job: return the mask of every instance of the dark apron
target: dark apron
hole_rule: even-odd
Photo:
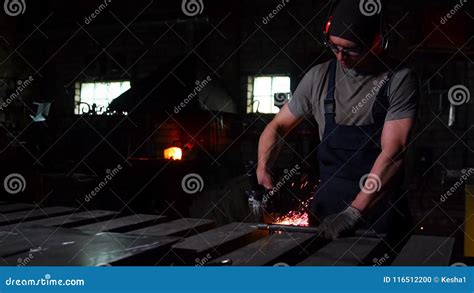
[[[343,211],[355,198],[361,190],[359,182],[364,175],[369,174],[374,163],[381,152],[381,135],[389,102],[387,91],[387,85],[390,81],[386,82],[379,91],[375,101],[373,110],[374,123],[370,125],[358,126],[338,125],[335,121],[335,101],[334,97],[337,60],[333,59],[329,67],[329,78],[327,95],[324,102],[325,118],[325,127],[322,140],[318,150],[320,170],[320,182],[310,207],[313,217],[310,217],[311,224],[316,225],[327,216]],[[373,207],[366,212],[356,228],[371,229],[378,233],[402,233],[411,229],[411,220],[405,191],[402,187],[402,174],[392,186],[396,187],[389,192]]]

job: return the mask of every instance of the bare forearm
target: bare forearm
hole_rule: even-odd
[[[302,118],[294,116],[289,109],[288,104],[285,104],[283,107],[273,120],[267,125],[259,139],[258,154],[258,159],[257,176],[259,184],[268,189],[273,188],[272,176],[271,175],[270,170],[281,148],[281,143],[286,135],[300,122]]]
[[[382,152],[378,157],[373,166],[361,191],[352,203],[352,206],[363,212],[371,207],[387,193],[392,187],[393,178],[396,178],[403,167],[404,159],[402,153],[395,153],[389,154]]]
[[[393,186],[394,180],[399,174],[404,164],[405,155],[409,142],[410,133],[413,128],[415,120],[414,118],[407,118],[393,121],[387,121],[384,126],[381,140],[382,150],[372,167],[371,171],[365,185],[352,203],[352,206],[362,211],[370,208],[388,192]]]
[[[280,149],[281,141],[284,134],[282,130],[273,124],[269,124],[265,129],[261,135],[259,140],[258,151],[258,168],[267,170],[271,168],[273,163],[277,156]]]

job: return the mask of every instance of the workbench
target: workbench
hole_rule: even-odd
[[[287,232],[270,233],[256,228],[256,223],[243,223],[237,222],[217,227],[212,220],[187,218],[173,219],[158,215],[142,214],[127,215],[112,211],[94,210],[82,210],[66,207],[41,207],[29,204],[17,204],[0,203],[0,258],[2,265],[15,266],[47,266],[51,265],[74,266],[158,265],[163,266],[178,265],[195,266],[347,266],[426,265],[450,266],[454,239],[445,237],[410,235],[401,241],[397,249],[387,244],[383,236],[364,235],[345,237],[332,241],[324,240],[311,233]]]

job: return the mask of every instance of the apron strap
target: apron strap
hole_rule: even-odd
[[[336,71],[337,63],[336,59],[331,59],[329,66],[329,78],[328,83],[327,94],[324,100],[324,106],[325,120],[326,124],[335,124],[335,110],[336,106],[335,99]],[[389,105],[389,94],[390,84],[392,80],[393,73],[391,71],[386,77],[386,82],[382,86],[382,88],[378,91],[374,105],[372,110],[372,114],[376,123],[383,125],[386,117]]]
[[[336,80],[335,82],[336,76],[336,65],[337,67],[336,59],[332,59],[329,66],[329,78],[328,83],[327,94],[324,100],[324,107],[326,124],[329,123],[335,123],[335,100],[334,96],[335,88]]]

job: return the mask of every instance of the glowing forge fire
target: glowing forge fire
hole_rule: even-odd
[[[164,158],[168,160],[181,160],[182,158],[182,149],[178,147],[171,147],[164,150]]]
[[[306,211],[309,204],[312,199],[312,198],[300,203],[299,209],[295,211],[291,211],[285,215],[277,217],[273,222],[275,224],[288,225],[305,226],[309,226],[309,222],[308,215]]]

